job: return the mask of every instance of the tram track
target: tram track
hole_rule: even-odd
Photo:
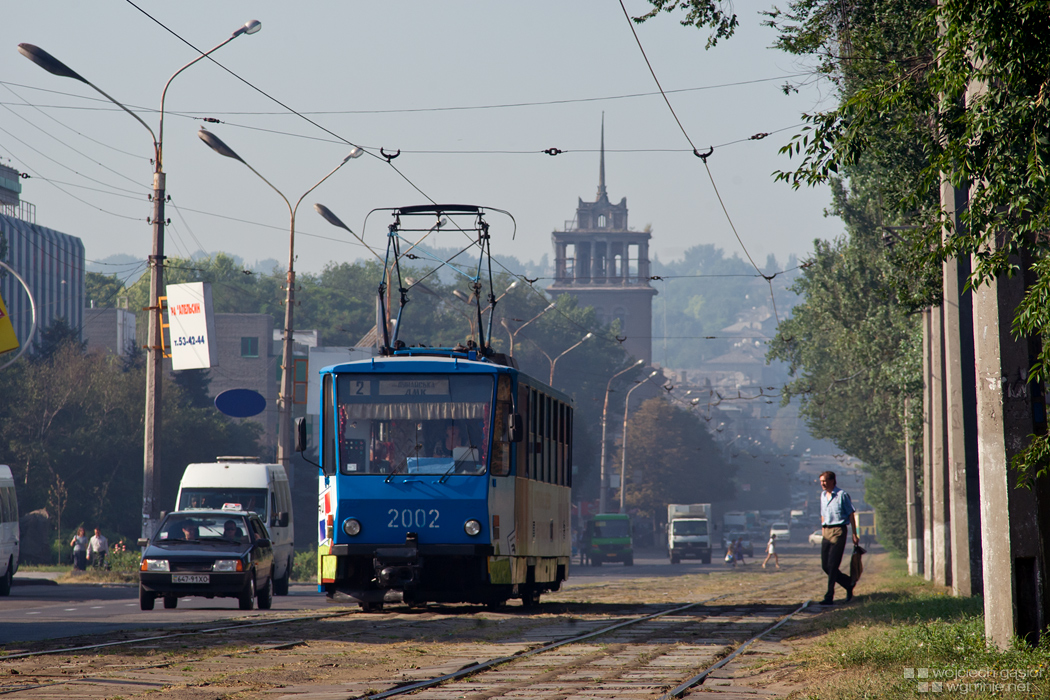
[[[271,668],[306,665],[311,668],[338,667],[345,662],[338,656],[324,657],[337,663],[320,663],[316,642],[333,636],[293,638],[301,627],[288,626],[286,631],[259,638],[260,631],[300,621],[306,627],[317,621],[344,618],[362,623],[353,634],[368,630],[369,645],[417,639],[475,641],[481,653],[508,647],[521,649],[516,653],[495,655],[489,660],[452,666],[456,652],[443,663],[460,670],[422,678],[427,669],[402,666],[401,679],[380,681],[378,673],[340,697],[378,699],[413,693],[418,698],[445,697],[450,693],[481,700],[514,690],[542,688],[541,698],[558,698],[593,687],[627,692],[646,686],[652,698],[707,669],[766,634],[797,607],[799,584],[807,579],[793,579],[762,587],[741,587],[686,604],[647,607],[646,613],[630,615],[630,603],[597,618],[552,604],[542,605],[539,614],[494,615],[487,611],[471,614],[440,608],[394,615],[353,610],[227,625],[9,655],[0,659],[13,661],[33,656],[68,655],[70,659],[31,671],[25,667],[21,678],[7,677],[0,688],[0,696],[27,691],[26,697],[53,697],[64,686],[84,690],[140,683],[159,681],[169,690],[194,686],[202,677],[190,667],[237,674],[250,667]],[[192,636],[220,634],[242,647],[225,653],[182,652]],[[121,646],[133,646],[132,655],[151,649],[175,660],[151,658],[142,662],[99,665]],[[312,684],[297,685],[295,681],[262,687],[283,688],[286,700],[311,691]],[[473,636],[472,629],[480,625],[489,631],[485,640]]]
[[[614,683],[621,677],[639,673],[649,676],[647,667],[681,649],[681,645],[671,635],[706,621],[708,616],[690,617],[663,627],[632,636],[626,641],[589,649],[584,643],[634,626],[682,614],[705,610],[703,606],[742,594],[736,590],[703,600],[618,622],[565,639],[556,640],[535,648],[473,664],[468,664],[456,671],[432,678],[402,684],[381,692],[352,696],[346,700],[381,700],[411,694],[418,698],[427,698],[426,690],[457,683],[472,683],[462,696],[471,700],[486,700],[514,689],[501,687],[506,683],[477,683],[480,675],[574,645],[582,645],[582,654],[572,655],[544,672],[515,678],[509,685],[531,688],[534,696],[558,700],[584,690],[579,681],[566,681],[564,676],[586,674],[585,670],[617,658],[624,659],[613,674],[606,670],[582,681],[601,684]],[[787,611],[780,615],[775,623],[737,643],[735,650],[719,658],[662,696],[660,700],[682,697],[688,690],[703,682],[711,672],[723,666],[758,640],[781,626],[809,605],[808,600],[792,611]],[[797,579],[748,592],[752,593],[778,588],[787,588],[806,579]],[[710,656],[716,657],[735,644],[731,643],[711,654],[710,644],[703,645]],[[540,692],[538,686],[555,684],[550,694]],[[630,649],[650,644],[642,654],[633,654]],[[734,624],[747,617],[746,613],[727,620]],[[695,670],[691,660],[684,664]],[[433,697],[447,697],[447,687],[446,692]]]

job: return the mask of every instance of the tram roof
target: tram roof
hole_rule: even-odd
[[[427,349],[434,354],[418,355],[399,354],[392,356],[380,356],[322,367],[318,371],[322,374],[353,372],[371,372],[444,373],[459,372],[483,374],[507,373],[530,379],[532,384],[543,387],[550,393],[566,403],[574,403],[573,399],[562,391],[549,386],[546,382],[535,378],[515,368],[495,363],[487,359],[472,359],[458,353],[448,355],[438,354],[440,349]]]

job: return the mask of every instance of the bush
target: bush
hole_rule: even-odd
[[[297,551],[295,554],[292,573],[292,581],[311,583],[317,581],[317,548],[314,544],[309,551]]]
[[[110,551],[108,555],[108,562],[112,571],[129,573],[138,572],[141,559],[141,553],[139,549],[135,548],[129,548],[123,539],[110,546]]]

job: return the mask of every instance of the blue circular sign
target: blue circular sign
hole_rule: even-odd
[[[265,397],[256,391],[249,389],[231,389],[220,393],[215,397],[214,402],[217,409],[224,414],[233,417],[244,418],[258,415],[264,411],[267,403]]]

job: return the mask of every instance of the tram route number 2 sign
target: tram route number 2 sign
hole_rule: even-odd
[[[397,396],[429,396],[438,395],[447,396],[449,392],[449,381],[445,379],[400,379],[398,380],[383,380],[379,382],[380,395]]]

